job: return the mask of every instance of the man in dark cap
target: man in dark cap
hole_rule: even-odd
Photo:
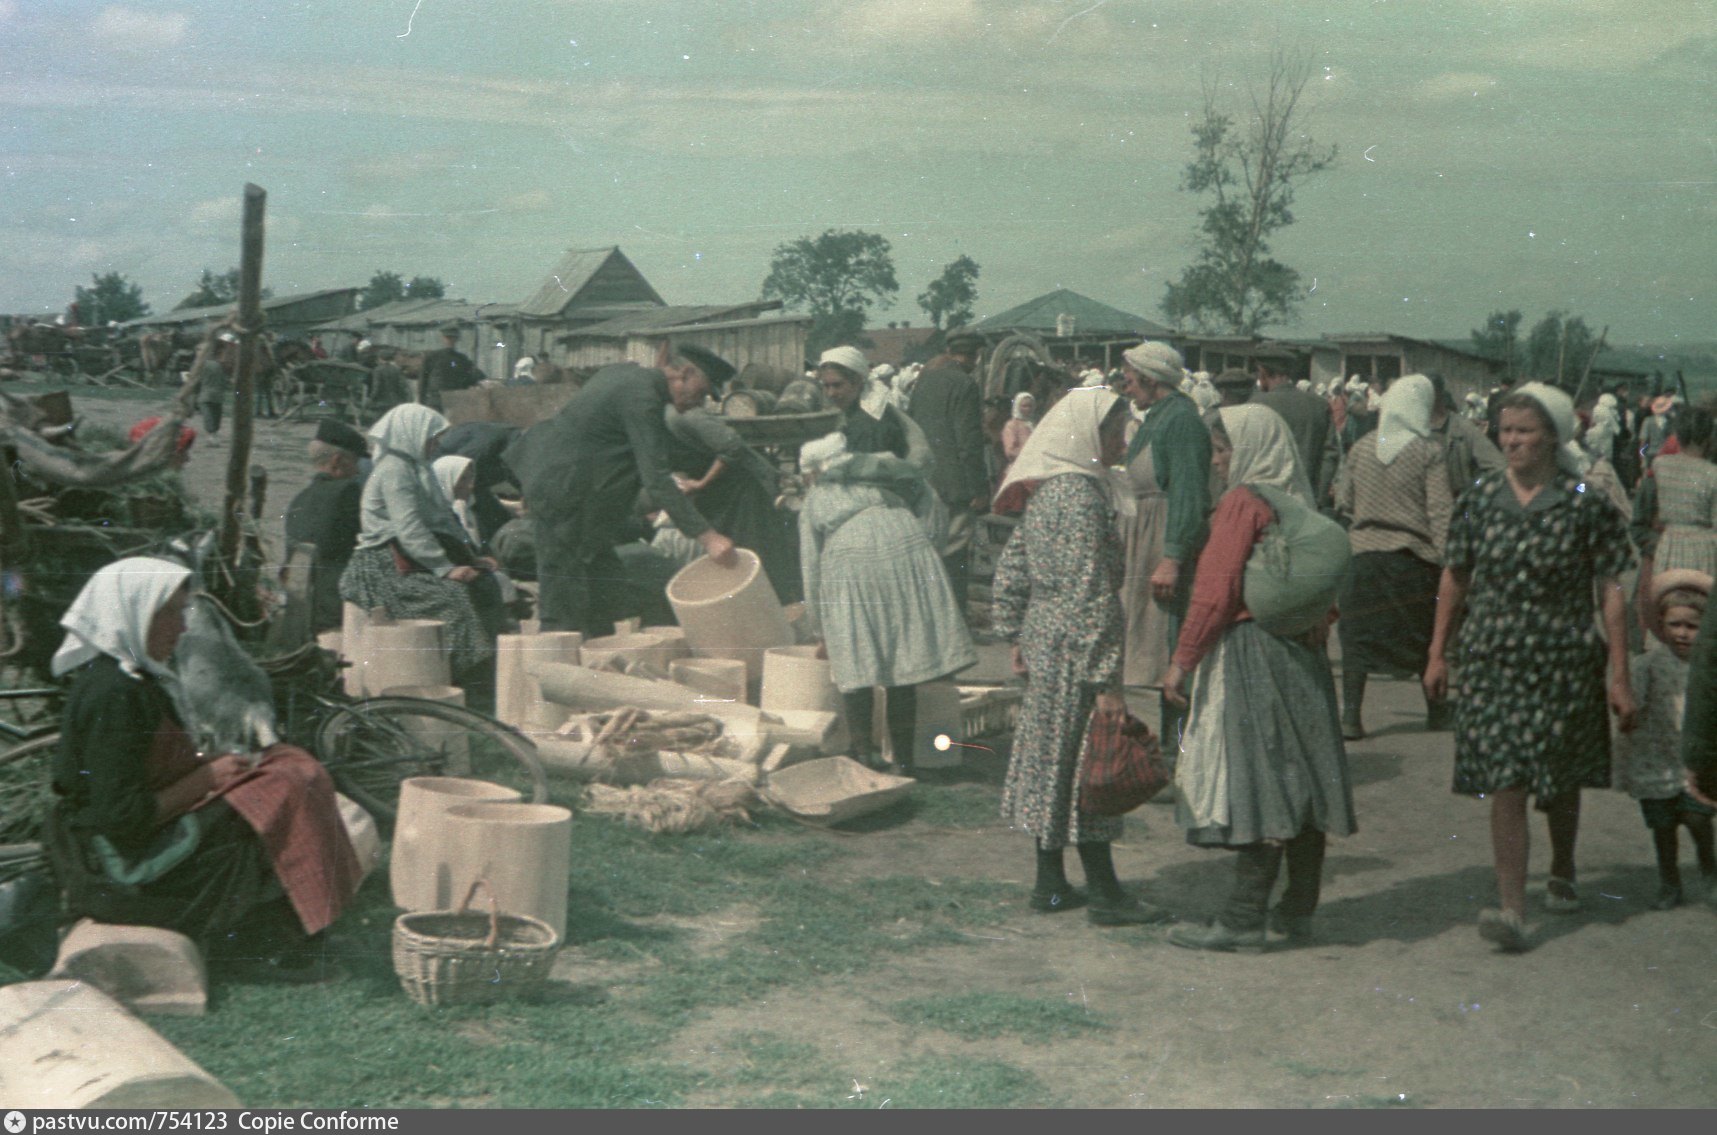
[[[972,373],[984,344],[981,336],[961,328],[948,332],[943,353],[928,361],[913,387],[908,413],[923,431],[935,460],[927,477],[948,511],[948,533],[942,557],[962,616],[966,616],[971,548],[979,514],[988,507],[989,483],[986,472],[981,393]]]
[[[665,418],[668,406],[683,411],[702,405],[714,381],[704,366],[731,377],[735,368],[720,358],[693,346],[670,351],[664,343],[653,369],[629,362],[602,367],[555,417],[529,428],[503,455],[522,491],[527,512],[535,524],[538,554],[539,608],[542,630],[578,630],[591,637],[611,634],[615,620],[626,616],[623,594],[626,576],[614,547],[638,536],[632,513],[641,487],[685,535],[699,542],[710,557],[726,567],[737,559],[733,540],[714,529],[675,482],[669,458],[672,441]]]
[[[461,330],[457,324],[448,324],[441,329],[444,346],[440,349],[429,352],[424,356],[420,376],[418,401],[438,411],[443,409],[441,396],[445,391],[466,389],[476,384],[481,377],[472,359],[458,350],[457,345]]]
[[[1286,421],[1294,438],[1303,469],[1320,505],[1325,499],[1340,459],[1339,438],[1332,426],[1329,406],[1325,400],[1297,388],[1296,383],[1302,376],[1303,361],[1299,352],[1285,344],[1266,342],[1254,349],[1251,356],[1256,372],[1256,384],[1261,391],[1250,400],[1273,409]]]
[[[1225,407],[1242,405],[1249,401],[1257,390],[1257,386],[1254,376],[1245,370],[1230,368],[1220,372],[1211,379],[1220,396],[1220,406]]]
[[[284,522],[288,550],[300,543],[315,545],[310,567],[311,622],[315,632],[337,629],[341,624],[340,578],[351,556],[361,530],[360,506],[363,484],[359,465],[369,452],[366,440],[356,429],[334,418],[320,419],[308,452],[315,471],[311,483],[290,502]]]

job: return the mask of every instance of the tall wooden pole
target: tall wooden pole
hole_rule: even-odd
[[[267,192],[248,182],[244,188],[238,311],[239,350],[231,440],[218,546],[223,564],[230,568],[237,567],[253,433],[255,370],[263,318],[261,308],[261,278],[264,247],[264,212]]]

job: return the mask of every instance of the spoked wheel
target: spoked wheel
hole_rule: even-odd
[[[323,722],[316,735],[316,753],[341,789],[381,820],[390,821],[396,816],[401,783],[412,776],[469,776],[514,788],[538,804],[547,799],[547,781],[534,745],[517,731],[485,715],[454,705],[406,697],[379,697],[339,708]]]
[[[20,744],[0,754],[0,883],[7,882],[41,866],[44,861],[41,846],[42,819],[52,800],[50,766],[59,744],[59,735],[55,733]]]

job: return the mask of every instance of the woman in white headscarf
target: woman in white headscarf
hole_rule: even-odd
[[[1123,554],[1116,522],[1117,505],[1130,510],[1132,495],[1124,476],[1112,467],[1122,456],[1128,415],[1125,401],[1102,387],[1070,390],[1040,421],[997,495],[998,512],[1024,501],[1024,515],[998,560],[993,583],[993,629],[1012,644],[1013,669],[1026,677],[1026,692],[1015,730],[1002,802],[1003,819],[1036,838],[1037,870],[1030,906],[1041,912],[1060,912],[1090,903],[1090,922],[1111,926],[1165,921],[1169,913],[1127,893],[1116,878],[1110,845],[1122,832],[1122,818],[1086,814],[1078,810],[1078,783],[1088,725],[1094,711],[1113,717],[1125,713],[1121,679],[1125,618],[1118,592],[1123,583]],[[1065,875],[1064,848],[1077,846],[1090,894],[1075,891]]]
[[[1001,445],[1006,462],[1001,479],[1006,480],[1008,469],[1019,456],[1033,431],[1037,405],[1035,396],[1030,391],[1019,391],[1012,400],[1010,420],[1003,426],[1001,433]]]
[[[1334,488],[1335,509],[1349,520],[1349,536],[1354,556],[1349,586],[1341,601],[1341,622],[1343,737],[1349,741],[1363,738],[1362,705],[1368,674],[1420,675],[1429,649],[1441,571],[1441,552],[1453,508],[1445,448],[1431,435],[1435,390],[1430,378],[1416,374],[1397,379],[1383,396],[1378,429],[1361,438],[1343,460]],[[1426,728],[1437,731],[1449,728],[1447,703],[1429,703]]]
[[[490,558],[472,556],[465,542],[465,533],[433,469],[436,440],[450,425],[440,413],[416,403],[405,403],[389,411],[369,430],[375,461],[361,500],[362,529],[356,548],[341,580],[341,597],[367,610],[382,608],[394,619],[421,618],[445,622],[453,682],[466,687],[471,704],[480,705],[492,692],[493,631],[484,627],[499,625],[499,590],[491,574],[498,565]],[[489,617],[479,615],[479,603]]]
[[[1447,539],[1433,636],[1423,680],[1428,700],[1440,700],[1448,694],[1450,650],[1458,645],[1454,792],[1489,800],[1492,849],[1501,907],[1480,913],[1480,934],[1507,952],[1524,951],[1529,833],[1527,801],[1547,814],[1552,856],[1544,906],[1559,913],[1580,907],[1574,860],[1582,788],[1610,785],[1610,711],[1624,733],[1632,728],[1635,709],[1629,674],[1624,593],[1619,581],[1635,556],[1621,517],[1601,494],[1584,491],[1578,473],[1582,459],[1572,445],[1576,418],[1568,394],[1541,383],[1527,383],[1499,402],[1499,421],[1506,469],[1485,475],[1459,499]],[[1600,594],[1604,636],[1599,636],[1591,597]]]
[[[930,529],[942,513],[933,490],[915,466],[889,453],[849,453],[845,436],[837,432],[802,447],[799,465],[811,484],[800,511],[800,562],[808,623],[830,664],[832,681],[841,692],[855,756],[873,765],[881,764],[881,752],[873,740],[874,689],[885,688],[888,731],[895,765],[904,775],[913,773],[917,686],[970,667],[977,656]]]
[[[183,633],[191,572],[174,561],[136,556],[109,564],[94,574],[62,619],[67,638],[52,660],[52,673],[71,681],[52,770],[55,801],[44,821],[47,850],[69,915],[106,922],[163,927],[191,936],[205,951],[225,949],[231,957],[267,958],[263,971],[287,979],[320,978],[321,935],[356,891],[362,873],[340,819],[329,775],[311,755],[289,745],[275,745],[258,758],[231,754],[201,758],[176,709],[177,678],[168,664]]]
[[[1350,835],[1355,829],[1351,789],[1332,681],[1324,652],[1328,616],[1317,608],[1334,599],[1334,585],[1312,591],[1310,621],[1266,631],[1248,608],[1243,581],[1255,548],[1270,534],[1308,523],[1328,525],[1339,549],[1341,532],[1316,514],[1293,437],[1282,417],[1263,405],[1223,407],[1211,429],[1213,471],[1226,489],[1211,517],[1209,537],[1198,560],[1193,592],[1171,666],[1161,679],[1165,697],[1191,706],[1176,774],[1176,820],[1192,845],[1238,851],[1234,886],[1219,916],[1207,926],[1175,928],[1169,941],[1188,948],[1222,950],[1264,946],[1269,894],[1285,860],[1289,882],[1281,901],[1268,922],[1293,940],[1307,940],[1319,897],[1326,835]]]

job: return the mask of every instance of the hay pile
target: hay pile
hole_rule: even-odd
[[[659,779],[646,786],[621,788],[600,784],[590,785],[586,791],[586,810],[594,813],[616,815],[629,825],[655,833],[683,833],[723,824],[750,823],[749,806],[757,800],[752,788],[742,782],[677,779]]]

